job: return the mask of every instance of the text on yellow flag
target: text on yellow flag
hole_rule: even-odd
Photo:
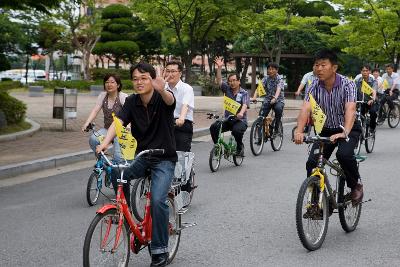
[[[225,94],[224,97],[224,110],[225,110],[235,115],[236,115],[241,105],[241,104],[228,97]]]
[[[265,96],[266,94],[264,87],[261,80],[258,82],[257,91],[257,93],[259,97]]]
[[[361,91],[362,92],[368,95],[371,95],[373,93],[373,89],[370,87],[368,83],[363,80],[362,82]]]
[[[314,127],[317,134],[320,134],[324,125],[326,120],[326,116],[311,94],[309,94],[309,96],[311,107],[311,113],[314,124]]]

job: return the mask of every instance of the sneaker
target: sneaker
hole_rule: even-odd
[[[236,156],[244,157],[242,156],[244,156],[244,152],[243,145],[241,145],[240,148],[238,147],[236,152]]]
[[[360,204],[358,203],[362,202],[363,196],[363,185],[359,183],[351,190],[351,195],[352,204],[355,205]]]

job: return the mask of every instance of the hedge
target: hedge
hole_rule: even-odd
[[[15,98],[11,96],[5,91],[0,91],[0,108],[4,113],[6,117],[7,123],[9,125],[16,124],[22,122],[25,117],[27,106],[26,108],[26,104]]]
[[[0,91],[5,91],[17,88],[23,87],[23,86],[20,82],[16,81],[3,81],[1,82],[0,83]]]
[[[48,88],[53,89],[56,87],[74,88],[79,90],[77,91],[89,91],[90,89],[90,85],[102,85],[104,80],[88,81],[81,80],[65,81],[54,80],[52,81],[45,81],[35,82],[34,85],[44,86],[44,88]],[[126,90],[132,90],[133,86],[131,80],[122,80],[123,89]]]

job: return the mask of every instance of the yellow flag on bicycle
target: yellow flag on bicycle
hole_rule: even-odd
[[[224,94],[224,99],[223,97],[224,103],[224,110],[225,110],[235,115],[236,115],[241,105],[241,104],[230,98],[225,95]]]
[[[320,107],[316,102],[312,95],[309,92],[309,96],[311,107],[311,113],[314,124],[314,127],[317,134],[320,134],[324,125],[326,120],[326,116]]]
[[[265,96],[266,94],[264,87],[261,80],[259,80],[257,88],[257,93],[259,97]]]
[[[368,95],[371,95],[373,92],[373,90],[369,84],[363,80],[362,82],[361,91],[362,92]]]
[[[389,88],[390,87],[388,82],[387,79],[385,79],[382,84],[383,89],[385,90]]]
[[[136,140],[128,130],[122,124],[120,120],[116,117],[114,113],[112,113],[116,133],[119,145],[120,145],[122,155],[125,160],[133,160],[136,150],[137,146],[137,142]]]

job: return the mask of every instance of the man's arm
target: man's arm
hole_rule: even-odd
[[[108,128],[106,136],[99,146],[96,147],[96,153],[100,153],[100,152],[105,150],[112,141],[114,138],[116,134],[115,129],[115,123],[113,122],[109,128]]]
[[[221,57],[217,57],[214,59],[214,63],[215,63],[217,67],[216,70],[216,82],[219,87],[221,87],[222,83],[222,67],[224,63],[223,58]]]
[[[303,144],[304,132],[303,133],[304,127],[305,127],[311,112],[311,105],[308,101],[304,101],[301,109],[297,119],[297,128],[295,132],[294,139],[295,143],[298,144]]]
[[[300,85],[298,87],[297,91],[295,93],[296,96],[299,96],[302,90],[304,89],[305,85],[306,84],[300,83]]]
[[[169,91],[164,88],[166,88],[166,84],[165,80],[160,77],[156,77],[156,78],[151,80],[154,90],[156,90],[161,96],[164,102],[169,106],[173,105],[175,103],[175,99],[172,92]]]

